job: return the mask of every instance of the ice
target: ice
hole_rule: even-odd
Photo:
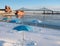
[[[4,46],[2,45],[6,42],[3,41],[0,41],[0,46]]]
[[[0,22],[0,45],[3,46],[23,46],[21,45],[26,46],[60,46],[60,30],[48,28],[43,27],[31,26],[29,26],[33,28],[32,29],[31,31],[24,31],[20,30],[22,31],[13,30],[13,28],[18,26],[22,24],[10,23],[4,22]]]
[[[25,44],[27,46],[37,46],[37,43],[34,41],[26,41]]]

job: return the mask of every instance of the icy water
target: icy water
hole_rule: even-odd
[[[37,26],[45,27],[57,29],[60,29],[60,15],[58,14],[48,14],[50,15],[46,14],[45,15],[43,14],[35,14],[31,15],[26,15],[21,19],[23,24],[25,24]],[[28,22],[31,20],[39,20],[43,22],[41,23],[34,23]],[[15,18],[15,16],[11,17],[14,18]],[[3,17],[0,17],[1,20]]]
[[[60,15],[53,15],[55,14],[51,15],[53,14],[48,15],[44,15],[40,14],[42,15],[36,14],[38,15],[28,15],[24,16],[23,20],[24,18],[24,20],[33,19],[41,20],[42,22],[43,23],[38,23],[35,25],[39,26],[51,28],[58,29],[60,29]],[[34,23],[30,23],[30,22],[28,23],[34,25]]]

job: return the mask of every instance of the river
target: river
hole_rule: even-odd
[[[21,19],[25,22],[22,23],[26,24],[38,26],[45,27],[47,27],[56,29],[60,29],[60,14],[34,14],[32,15],[23,15],[25,16]],[[35,24],[37,23],[26,22],[28,19],[28,21],[33,20],[39,20],[43,22],[41,23],[39,23]],[[0,19],[4,18],[2,17],[1,15]],[[12,19],[14,17],[13,15]]]

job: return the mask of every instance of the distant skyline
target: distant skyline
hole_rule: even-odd
[[[6,4],[7,5],[10,6],[13,10],[18,9],[22,7],[34,9],[35,8],[39,8],[46,7],[47,8],[60,10],[60,0],[0,0],[0,9],[4,8]]]

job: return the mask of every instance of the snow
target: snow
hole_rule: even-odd
[[[13,30],[14,27],[21,25],[21,24],[10,23],[4,22],[0,22],[0,46],[23,46],[21,45],[26,46],[60,46],[60,30],[56,29],[47,28],[43,27],[31,26],[29,27],[32,27],[33,30],[31,31],[21,31]]]

